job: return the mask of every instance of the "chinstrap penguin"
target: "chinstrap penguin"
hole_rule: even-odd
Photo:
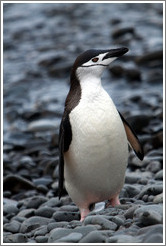
[[[104,50],[88,50],[77,57],[71,72],[70,83],[70,89],[65,102],[65,108],[60,127],[59,140],[59,150],[60,154],[59,169],[59,197],[61,197],[63,186],[65,180],[65,186],[68,193],[74,202],[79,208],[82,222],[89,212],[92,205],[98,202],[106,200],[113,206],[120,204],[119,199],[119,194],[123,186],[124,182],[125,173],[128,161],[128,142],[133,149],[140,160],[142,160],[144,156],[142,147],[136,135],[131,127],[116,108],[112,100],[101,84],[101,76],[103,72],[109,65],[112,61],[126,53],[129,49],[123,48]]]

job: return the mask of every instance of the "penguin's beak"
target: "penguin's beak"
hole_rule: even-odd
[[[102,60],[104,60],[110,58],[119,57],[123,55],[128,52],[128,48],[123,47],[121,48],[113,49],[109,50],[109,52],[104,56]]]

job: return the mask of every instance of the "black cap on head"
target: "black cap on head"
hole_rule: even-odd
[[[100,54],[107,53],[105,57],[104,56],[103,60],[109,58],[113,57],[117,57],[121,56],[127,52],[128,52],[128,48],[122,47],[123,48],[111,49],[99,50],[91,49],[84,52],[78,56],[74,63],[73,68],[73,69],[77,69],[79,67],[83,64],[89,61],[90,59],[95,57],[99,55]]]

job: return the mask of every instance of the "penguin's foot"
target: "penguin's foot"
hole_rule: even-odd
[[[90,210],[87,208],[80,208],[81,219],[80,220],[81,222],[84,221],[85,217],[90,213]]]
[[[116,196],[111,198],[110,200],[109,198],[107,205],[106,203],[106,208],[111,205],[111,206],[115,207],[113,206],[120,205],[119,196],[119,194],[117,195]]]

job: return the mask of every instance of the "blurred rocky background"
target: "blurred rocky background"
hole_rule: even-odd
[[[3,172],[4,178],[4,212],[4,243],[26,243],[77,242],[138,243],[158,243],[162,242],[163,163],[163,127],[162,123],[163,81],[163,20],[162,3],[4,3],[3,8],[4,27],[3,31],[4,45],[4,79],[3,83],[4,95],[4,122],[3,126],[4,138]],[[128,47],[130,51],[124,56],[112,63],[109,70],[103,75],[103,85],[114,101],[117,107],[134,128],[144,147],[145,155],[143,162],[139,161],[130,150],[125,183],[120,195],[121,205],[117,208],[109,207],[98,212],[92,212],[83,223],[79,222],[79,212],[65,191],[63,197],[60,201],[57,196],[58,186],[58,138],[59,124],[63,111],[64,103],[69,87],[69,80],[71,67],[76,57],[83,51],[93,48],[114,48],[123,46]]]

